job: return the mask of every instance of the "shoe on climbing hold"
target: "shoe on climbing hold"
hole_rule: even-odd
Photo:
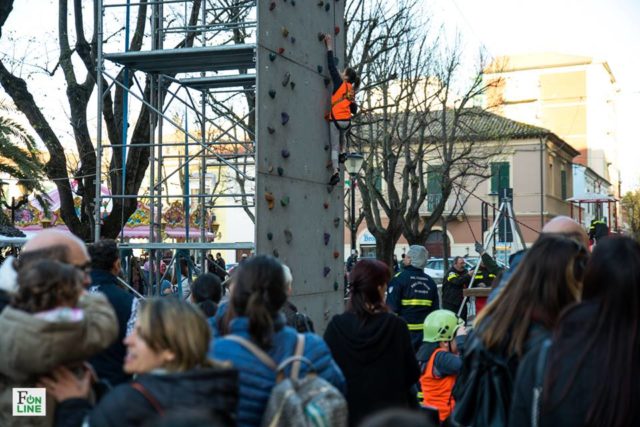
[[[339,26],[335,26],[334,29],[334,34],[337,35],[340,33],[340,28]]]
[[[283,149],[281,152],[282,157],[286,159],[290,157],[290,153],[287,149]]]
[[[283,77],[282,84],[282,86],[287,86],[289,84],[291,75],[290,74],[289,72],[286,72]]]
[[[334,225],[334,227],[338,228],[340,224],[340,219],[339,217],[335,217],[333,221]]]
[[[281,206],[286,207],[290,202],[290,198],[287,196],[286,196],[280,200],[280,202]]]
[[[323,236],[323,238],[325,246],[328,245],[328,244],[330,240],[330,236],[331,238],[330,234],[325,232]]]
[[[318,65],[317,68],[318,73],[322,73],[323,71],[323,67],[322,65]]]
[[[282,112],[281,115],[281,123],[284,127],[287,124],[290,118],[288,114],[286,112]]]
[[[271,99],[274,99],[276,95],[276,91],[272,89],[268,91],[268,93]]]
[[[275,133],[275,129],[271,127],[267,127],[267,129],[269,133],[269,134],[273,134]]]
[[[273,210],[275,199],[272,193],[270,192],[266,192],[264,196],[268,204],[268,208],[271,210],[272,208]]]
[[[330,4],[331,3],[327,2],[324,7],[325,11],[327,11],[327,13],[330,9]]]
[[[273,252],[273,256],[277,258],[279,258],[279,253],[277,249],[274,249]]]
[[[272,11],[275,9],[276,5],[275,1],[274,1],[270,3],[269,10]]]
[[[267,234],[267,239],[271,241],[273,238],[273,233],[269,232]]]
[[[292,81],[290,84],[290,86],[292,90],[295,89],[296,83]]]
[[[282,27],[282,34],[284,38],[288,37],[289,33],[288,29],[286,27]]]
[[[340,252],[338,251],[334,251],[333,254],[334,259],[336,259],[340,256]]]
[[[279,176],[283,176],[284,170],[282,167],[278,167],[277,170],[277,172]]]
[[[327,277],[331,271],[331,268],[326,266],[325,266],[323,270],[323,277]]]
[[[326,36],[324,33],[320,32],[319,31],[317,38],[318,36],[318,41],[320,42],[324,41],[324,40]]]
[[[281,48],[278,48],[277,53],[281,55],[285,52],[285,49],[283,47],[279,47]]]
[[[329,85],[331,81],[330,79],[325,77],[324,79],[324,83],[325,87],[329,87],[327,86]]]
[[[340,180],[340,177],[338,171],[331,176],[331,177],[329,181],[329,185],[333,186],[337,184]]]
[[[292,232],[289,230],[284,230],[285,240],[287,244],[291,244],[290,243],[292,240]]]
[[[328,202],[324,202],[323,205],[324,209],[328,209],[329,208],[329,204]]]

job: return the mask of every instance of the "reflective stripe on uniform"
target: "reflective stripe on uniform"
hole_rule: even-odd
[[[455,278],[459,277],[457,273],[450,273],[447,278],[447,280],[455,279]]]
[[[409,330],[412,331],[422,331],[423,329],[423,323],[418,323],[420,324],[407,324]]]
[[[423,394],[422,392],[418,392],[417,395],[417,397],[419,401],[419,403],[422,403],[423,399]]]
[[[401,305],[404,306],[432,306],[432,300],[424,299],[402,299],[401,301]]]

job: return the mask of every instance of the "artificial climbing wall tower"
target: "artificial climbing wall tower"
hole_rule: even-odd
[[[330,159],[329,142],[329,125],[323,118],[329,107],[332,86],[327,68],[326,49],[319,34],[328,33],[334,37],[334,49],[340,68],[344,63],[344,0],[259,0],[257,10],[258,15],[256,111],[257,115],[256,138],[256,253],[274,255],[291,268],[294,279],[293,301],[301,311],[312,317],[318,331],[323,331],[331,317],[343,311],[344,240],[344,194],[343,181],[334,187],[327,185],[332,172],[326,165]]]

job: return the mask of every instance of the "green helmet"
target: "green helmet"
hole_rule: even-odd
[[[431,312],[424,321],[423,330],[423,342],[436,342],[451,341],[455,336],[456,331],[463,324],[462,320],[457,318],[453,312],[448,310],[441,309]]]

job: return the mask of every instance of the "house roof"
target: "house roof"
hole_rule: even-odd
[[[445,113],[445,125],[449,133],[453,132],[454,114],[459,114],[455,131],[455,139],[462,141],[484,141],[516,139],[545,138],[574,157],[581,154],[565,141],[548,129],[512,120],[476,107],[466,109],[456,110],[448,109]],[[434,111],[427,115],[429,133],[435,137],[442,134],[442,111]]]

